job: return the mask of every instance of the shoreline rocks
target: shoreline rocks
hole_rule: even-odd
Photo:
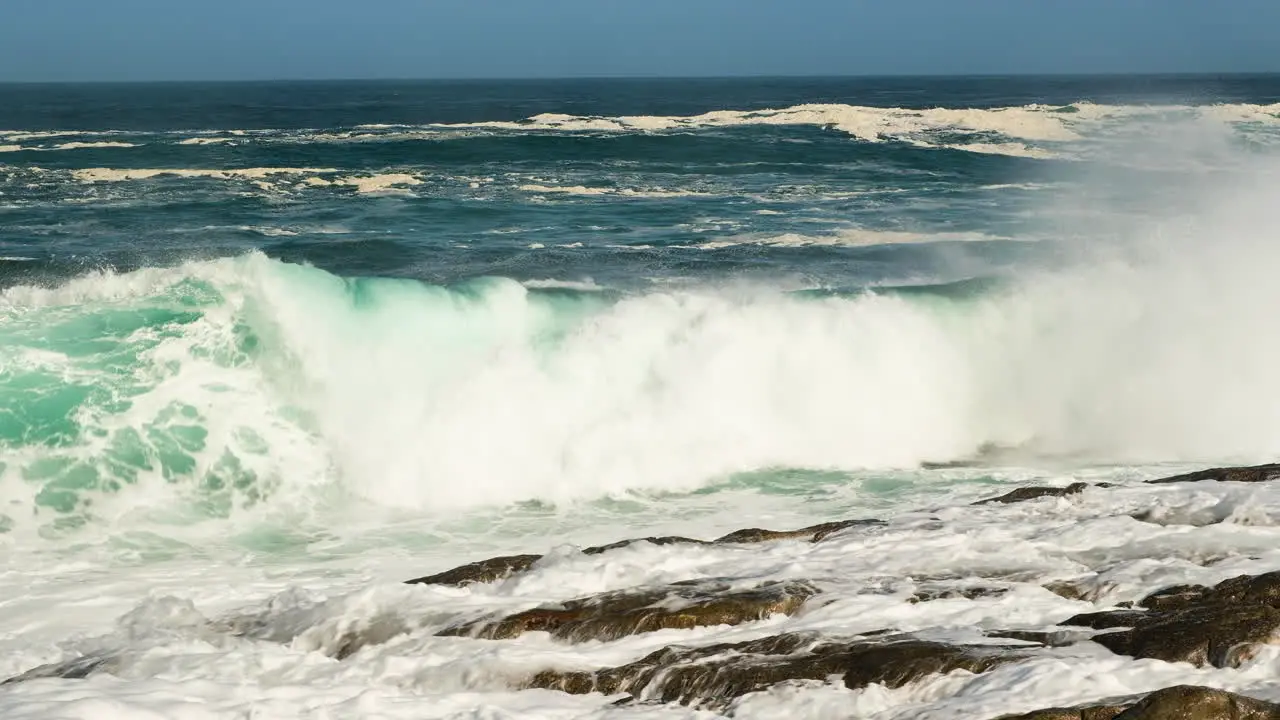
[[[1280,720],[1280,704],[1273,703],[1209,687],[1185,685],[1179,685],[1162,689],[1143,696],[1070,708],[1054,708],[1013,715],[1001,716],[995,720]]]
[[[1057,649],[1092,642],[1120,656],[1232,669],[1252,657],[1260,646],[1280,640],[1280,571],[1234,577],[1211,586],[1184,584],[1155,589],[1138,602],[1074,615],[1055,626],[1020,629],[984,628],[978,641],[944,642],[889,627],[851,637],[832,637],[809,633],[782,633],[743,642],[694,646],[670,645],[630,663],[599,669],[546,668],[515,681],[517,687],[625,696],[620,702],[669,702],[723,709],[742,696],[783,682],[836,680],[852,690],[877,683],[892,688],[950,672],[981,673],[1006,664],[1055,654]],[[819,581],[706,578],[658,586],[616,590],[512,612],[463,620],[436,631],[435,635],[500,642],[541,631],[564,643],[605,642],[653,631],[742,624],[800,612],[822,591]],[[1280,705],[1209,688],[1179,685],[1144,695],[1004,716],[999,720],[1280,720]],[[677,536],[635,538],[582,549],[584,555],[597,555],[639,544],[698,547],[790,542],[819,543],[856,528],[871,530],[887,523],[873,519],[852,519],[817,524],[795,530],[741,529],[711,540]],[[501,581],[533,569],[545,555],[521,554],[484,559],[407,581],[457,587]],[[952,600],[999,601],[1013,586],[997,577],[956,577],[920,584],[901,601],[910,604]],[[81,678],[115,672],[127,653],[87,656],[35,668],[0,684],[43,678]],[[1192,482],[1267,482],[1280,479],[1280,463],[1248,467],[1217,468],[1147,481],[1153,485]],[[1076,482],[1064,487],[1025,486],[972,504],[1001,505],[1047,498],[1067,498],[1109,484]],[[360,629],[332,653],[336,661],[410,631],[410,622]],[[1081,576],[1047,583],[1043,587],[1069,600],[1096,602],[1099,593]]]
[[[533,631],[544,631],[559,639],[574,642],[593,640],[607,641],[630,635],[665,629],[684,629],[712,625],[734,625],[766,618],[776,614],[791,615],[819,590],[804,582],[768,582],[746,589],[734,590],[727,583],[714,581],[691,581],[654,589],[612,592],[525,611],[497,619],[482,619],[461,624],[436,633],[443,636],[466,636],[489,639],[508,639]]]
[[[796,530],[780,531],[757,528],[748,528],[735,531],[711,541],[675,536],[651,537],[628,539],[604,545],[585,548],[581,552],[587,555],[596,555],[643,542],[659,545],[685,544],[696,545],[748,544],[786,540],[801,540],[805,542],[820,542],[841,531],[853,527],[885,525],[884,521],[876,519],[854,519],[822,523]],[[470,563],[437,573],[405,581],[408,584],[435,584],[457,586],[498,581],[527,570],[544,556],[523,554],[497,557]]]
[[[597,692],[607,695],[626,693],[634,700],[670,702],[715,708],[741,696],[782,682],[800,680],[824,680],[838,675],[845,686],[854,690],[877,682],[893,689],[927,676],[961,670],[976,673],[1032,656],[1025,647],[1008,645],[953,645],[905,636],[894,636],[838,642],[824,641],[814,635],[784,634],[746,642],[693,648],[668,647],[627,665],[593,672],[547,670],[533,676],[521,687],[559,690],[573,694]]]
[[[1187,662],[1198,666],[1233,667],[1252,656],[1258,646],[1272,642],[1280,632],[1280,571],[1254,576],[1241,576],[1224,581],[1212,587],[1196,586],[1177,586],[1153,592],[1138,603],[1138,608],[1079,614],[1061,624],[1099,629],[1128,628],[1124,630],[1096,635],[1091,640],[1118,654],[1174,662]]]

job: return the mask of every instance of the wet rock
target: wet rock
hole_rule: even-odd
[[[1053,581],[1046,583],[1041,587],[1065,599],[1093,602],[1097,600],[1100,595],[1100,590],[1097,585],[1095,576],[1089,576],[1081,578],[1068,580]]]
[[[597,691],[606,694],[628,693],[637,700],[716,706],[748,693],[761,690],[781,682],[800,680],[824,680],[838,675],[848,688],[860,688],[876,682],[892,688],[935,674],[961,670],[979,673],[1001,664],[1030,657],[1026,649],[1007,646],[960,646],[900,636],[883,639],[861,639],[844,642],[823,642],[809,635],[785,634],[754,641],[697,648],[669,647],[625,666],[593,672],[544,671],[531,678],[524,687],[555,689],[577,694]]]
[[[912,604],[937,600],[964,598],[972,600],[977,599],[999,597],[1008,593],[1010,588],[1006,587],[994,586],[972,585],[974,586],[945,586],[925,587],[918,590],[906,601]]]
[[[1065,621],[1063,625],[1104,629],[1123,627],[1130,629],[1096,635],[1092,640],[1119,654],[1177,662],[1188,662],[1198,666],[1234,667],[1250,657],[1259,645],[1272,642],[1280,628],[1280,571],[1257,576],[1242,576],[1224,581],[1211,588],[1196,586],[1177,586],[1152,593],[1138,603],[1146,610],[1119,610],[1077,615]]]
[[[702,626],[731,625],[763,619],[776,614],[790,615],[797,611],[807,599],[819,591],[805,582],[773,582],[742,590],[734,590],[722,582],[695,581],[675,584],[658,589],[613,592],[524,611],[497,620],[485,619],[449,628],[438,634],[449,636],[469,636],[491,639],[508,639],[533,631],[544,631],[559,639],[577,642],[592,640],[607,641],[630,635],[664,629],[685,629]]]
[[[1063,647],[1074,644],[1086,638],[1088,634],[1084,631],[1059,630],[1051,631],[1002,630],[1004,631],[990,631],[985,633],[987,637],[1010,639],[1033,643],[1047,647]]]
[[[792,531],[778,531],[756,528],[739,530],[712,541],[708,541],[679,536],[664,536],[629,539],[599,546],[585,548],[582,552],[589,555],[599,554],[643,542],[659,545],[685,544],[692,545],[706,545],[714,543],[750,543],[791,539],[801,539],[812,542],[818,542],[835,533],[850,527],[870,525],[882,525],[884,521],[873,519],[858,519],[824,523]],[[410,584],[435,584],[457,586],[493,582],[527,570],[544,556],[534,554],[497,557],[467,564],[443,572],[406,581]]]
[[[498,557],[471,563],[439,573],[406,581],[409,584],[434,584],[458,586],[464,586],[476,583],[486,583],[504,579],[513,574],[525,571],[541,558],[541,555],[528,554]]]
[[[1191,605],[1204,600],[1207,594],[1213,590],[1209,587],[1200,585],[1177,585],[1155,591],[1138,602],[1139,607],[1160,611],[1168,611]]]
[[[1040,486],[1019,488],[1000,496],[977,501],[972,505],[980,505],[994,503],[1001,503],[1006,504],[1026,501],[1043,497],[1062,497],[1081,493],[1085,489],[1089,487],[1088,483],[1077,482],[1064,487],[1048,487]]]
[[[1162,615],[1137,625],[1129,630],[1098,635],[1092,639],[1115,653],[1140,658],[1151,658],[1174,662],[1188,662],[1198,666],[1235,667],[1251,657],[1256,646],[1271,641],[1280,625],[1280,610],[1268,607],[1253,607],[1234,610],[1218,607],[1186,610],[1167,616]]]
[[[1280,720],[1280,705],[1212,688],[1182,685],[1163,689],[1142,697],[1103,702],[1098,704],[1073,708],[1046,709],[1023,714],[1002,716],[999,720]]]
[[[1024,714],[1003,716],[997,720],[1114,720],[1127,709],[1127,705],[1108,704],[1076,708],[1056,708],[1040,710]]]
[[[1166,484],[1170,483],[1207,481],[1252,483],[1265,482],[1280,478],[1280,464],[1273,463],[1255,466],[1215,468],[1147,481],[1151,484]]]
[[[1138,610],[1111,610],[1078,614],[1060,623],[1065,626],[1085,627],[1097,630],[1125,627],[1134,627],[1151,618],[1151,614]]]
[[[1280,720],[1280,705],[1212,688],[1184,685],[1164,689],[1153,693],[1116,717],[1120,720]]]
[[[663,536],[659,537],[651,537],[623,540],[605,545],[585,548],[582,552],[589,555],[600,554],[612,550],[623,548],[639,542],[645,542],[660,546],[676,544],[705,545],[710,544],[706,541],[679,536]]]
[[[325,644],[320,649],[336,659],[344,660],[365,647],[384,644],[396,637],[408,633],[414,630],[402,618],[392,615],[379,615],[354,627],[347,629],[331,642]]]
[[[52,663],[36,667],[21,674],[4,680],[0,685],[15,684],[32,680],[53,678],[74,679],[83,679],[100,672],[113,672],[120,664],[123,658],[113,655],[106,654],[102,655],[89,655],[58,663]]]
[[[796,530],[786,531],[778,531],[756,528],[743,529],[730,533],[715,540],[716,544],[737,543],[749,543],[795,539],[800,539],[811,542],[818,542],[835,533],[850,527],[869,525],[881,525],[883,521],[872,519],[860,519],[824,523]]]

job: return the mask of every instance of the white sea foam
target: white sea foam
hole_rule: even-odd
[[[120,653],[111,673],[86,680],[43,680],[16,685],[0,696],[5,717],[238,717],[297,718],[300,709],[317,716],[454,717],[711,717],[685,709],[641,704],[610,708],[611,697],[513,690],[520,680],[544,668],[587,669],[625,664],[669,644],[698,645],[749,640],[780,632],[817,631],[843,637],[893,626],[939,639],[976,640],[983,629],[1041,629],[1077,613],[1140,597],[1154,587],[1180,582],[1208,583],[1277,566],[1280,532],[1274,524],[1165,527],[1126,516],[1155,503],[1218,502],[1235,507],[1274,505],[1280,499],[1271,488],[1131,486],[1012,506],[963,507],[981,486],[962,486],[956,473],[917,476],[932,495],[931,514],[901,512],[910,506],[895,502],[887,527],[851,530],[820,544],[788,542],[750,547],[637,545],[599,555],[582,555],[572,544],[619,537],[617,527],[597,527],[580,536],[506,537],[500,549],[550,553],[527,574],[499,583],[459,588],[396,585],[396,581],[493,551],[473,544],[462,556],[440,547],[408,554],[369,544],[358,556],[335,559],[323,569],[234,561],[234,552],[210,538],[202,560],[156,565],[71,563],[31,570],[40,580],[23,584],[16,572],[0,577],[9,600],[0,627],[12,637],[14,651],[0,659],[0,674],[18,673],[37,663],[106,650]],[[936,676],[893,690],[874,685],[857,691],[821,682],[776,687],[737,701],[735,718],[858,716],[879,719],[981,717],[1084,702],[1182,683],[1206,684],[1280,700],[1274,679],[1280,656],[1270,648],[1236,670],[1126,659],[1085,644],[984,673]],[[603,591],[697,579],[811,579],[823,590],[822,600],[800,614],[739,625],[662,631],[605,642],[565,645],[538,633],[502,642],[432,636],[451,622],[485,613],[514,611]],[[765,526],[808,520],[814,511],[801,498],[722,494],[719,511],[687,498],[628,519],[625,534],[682,533],[709,536],[741,524],[743,512]],[[911,603],[911,595],[939,574],[1008,587],[1004,596]],[[407,632],[336,663],[331,656],[348,633],[403,623]],[[1093,577],[1108,590],[1096,603],[1064,599],[1037,586],[1043,581],[1076,576]],[[826,498],[826,512],[860,512],[844,498]],[[1183,559],[1219,557],[1224,549],[1237,553],[1206,567]],[[697,517],[693,523],[670,516],[673,509]],[[220,582],[208,583],[212,553]],[[48,604],[57,599],[57,620],[49,619]],[[248,629],[238,638],[226,633],[227,626]]]
[[[521,284],[530,289],[566,289],[584,291],[601,291],[607,289],[589,278],[582,280],[536,279],[524,280]]]
[[[10,142],[19,142],[31,140],[41,140],[53,138],[76,136],[90,136],[104,134],[81,131],[31,131],[13,130],[11,131],[0,131],[0,138]]]
[[[72,176],[79,181],[88,183],[144,180],[167,176],[186,178],[204,177],[218,179],[236,179],[263,180],[279,175],[289,175],[323,173],[335,173],[336,169],[310,168],[282,168],[260,167],[261,168],[225,169],[169,168],[135,169],[87,168],[72,171]]]
[[[670,190],[661,188],[641,189],[605,187],[589,187],[581,185],[565,186],[551,186],[539,184],[525,184],[518,187],[520,191],[548,194],[560,194],[590,196],[612,196],[646,198],[665,198],[706,196],[708,193],[689,190]]]
[[[17,145],[11,145],[0,145],[0,153],[7,152],[16,152],[24,150],[23,146]]]
[[[234,141],[237,138],[231,137],[194,137],[181,140],[176,144],[183,145],[209,145],[225,143]]]
[[[93,149],[108,148],[129,148],[140,147],[134,143],[113,141],[81,142],[76,141],[56,145],[51,149],[58,150]]]
[[[988,143],[974,142],[976,143],[954,144],[943,146],[949,149],[959,150],[984,154],[990,154],[1039,159],[1061,159],[1069,156],[1047,150],[1027,146],[1023,143]]]
[[[1120,123],[1130,125],[1136,122],[1163,123],[1172,117],[1234,125],[1255,124],[1280,128],[1280,105],[1224,104],[1198,106],[1112,106],[1082,102],[1066,107],[1039,105],[979,109],[870,107],[838,104],[809,104],[769,110],[719,110],[693,116],[639,116],[593,117],[550,113],[538,115],[519,122],[500,121],[433,126],[438,128],[534,131],[600,132],[650,132],[758,125],[805,125],[836,129],[866,142],[903,141],[927,147],[935,145],[932,139],[940,134],[967,133],[975,140],[963,143],[948,142],[940,145],[954,150],[1040,159],[1071,158],[1061,148]],[[1007,141],[994,142],[984,139],[996,134]],[[1045,148],[1030,143],[1048,144]]]
[[[685,247],[707,250],[715,250],[745,245],[773,247],[841,246],[853,247],[894,244],[908,244],[941,242],[1009,240],[1006,238],[971,232],[932,233],[846,228],[831,233],[816,235],[789,233],[778,235],[765,235],[757,234],[713,240]]]
[[[388,173],[369,176],[351,176],[339,178],[333,182],[355,187],[358,193],[380,193],[384,194],[395,193],[408,193],[407,186],[420,185],[424,182],[414,175],[405,173]]]

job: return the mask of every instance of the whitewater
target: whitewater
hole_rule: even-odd
[[[883,87],[836,80],[724,86],[619,83],[583,107],[580,87],[487,86],[306,86],[287,90],[315,101],[200,126],[163,110],[203,96],[214,116],[225,92],[251,106],[263,88],[125,88],[95,128],[0,111],[0,308],[0,683],[0,716],[7,718],[988,718],[1195,684],[1280,702],[1280,648],[1264,643],[1230,667],[1129,657],[1087,641],[1044,647],[1019,662],[854,687],[828,677],[782,682],[718,702],[672,702],[531,686],[540,672],[605,671],[673,646],[701,648],[795,633],[845,639],[901,633],[942,643],[1021,643],[1000,633],[1057,631],[1071,616],[1118,607],[1174,584],[1211,584],[1280,569],[1280,488],[1269,482],[1144,482],[1213,466],[1275,462],[1280,455],[1277,305],[1280,82],[1249,77],[1207,89],[1197,81],[1127,97],[1101,79],[1039,93],[1009,79],[930,84],[922,106],[876,104]],[[736,593],[770,583],[800,583],[816,594],[782,613],[583,640],[536,630],[503,640],[451,633],[459,625],[614,592],[667,591],[706,582]],[[527,553],[541,556],[515,572],[472,584],[404,584],[475,560]],[[746,527],[784,530],[857,519],[829,536],[698,544]],[[1031,484],[1062,492],[1020,503],[970,504]],[[144,92],[159,114],[112,117]],[[345,109],[368,96],[385,100],[377,112]]]

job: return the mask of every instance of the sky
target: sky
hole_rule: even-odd
[[[1280,0],[364,0],[0,0],[0,81],[95,81],[395,78],[1092,73],[1137,72],[1280,72]]]

